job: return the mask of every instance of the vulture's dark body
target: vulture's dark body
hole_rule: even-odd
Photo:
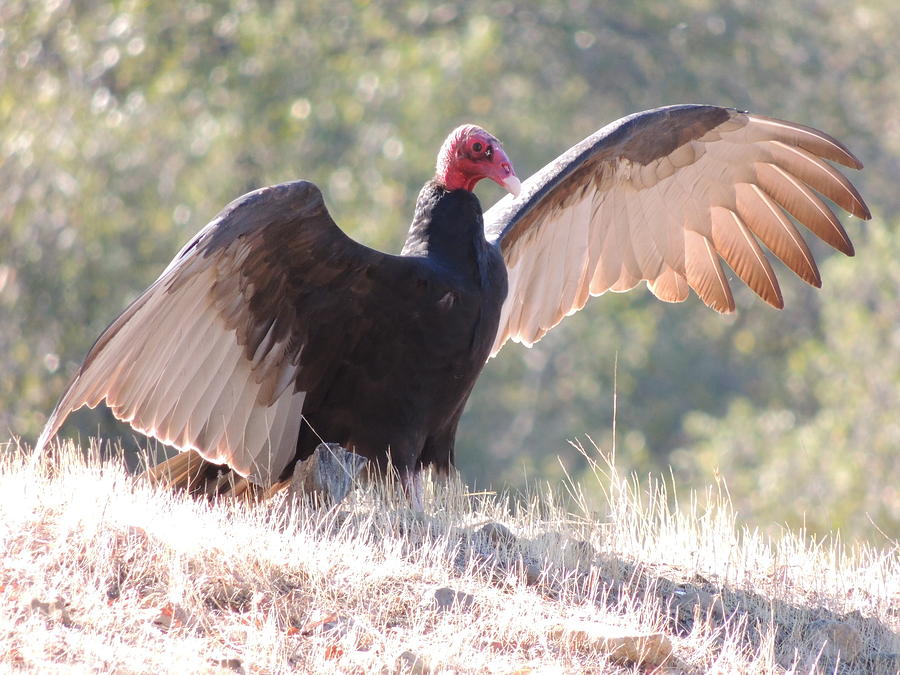
[[[376,271],[391,277],[374,284],[374,273],[363,277],[373,281],[363,286],[356,316],[346,316],[342,322],[327,321],[328,334],[308,345],[311,361],[320,358],[330,364],[329,370],[307,393],[302,413],[305,418],[298,441],[298,459],[305,459],[323,440],[337,443],[383,465],[389,454],[397,469],[406,470],[429,464],[446,471],[452,463],[456,430],[464,405],[489,355],[506,291],[506,270],[498,250],[485,240],[480,204],[472,193],[462,190],[450,192],[431,182],[422,189],[402,256],[405,263]]]

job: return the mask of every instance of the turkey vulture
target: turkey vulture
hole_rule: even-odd
[[[73,410],[105,401],[117,419],[184,452],[168,462],[191,456],[197,476],[230,469],[259,487],[286,480],[295,464],[327,440],[398,471],[414,502],[421,502],[419,471],[428,464],[446,472],[453,462],[455,433],[463,408],[485,363],[510,339],[531,346],[564,317],[582,308],[589,296],[631,289],[642,281],[664,302],[685,301],[691,289],[717,312],[733,312],[735,303],[720,258],[767,303],[782,308],[782,294],[761,242],[801,278],[816,287],[821,284],[816,262],[794,223],[800,223],[836,249],[854,255],[846,231],[819,194],[861,219],[871,215],[856,189],[830,162],[857,169],[863,165],[840,142],[815,129],[727,108],[680,104],[631,115],[605,126],[520,183],[498,139],[471,124],[454,129],[439,150],[436,176],[421,189],[405,245],[398,256],[375,251],[352,240],[333,221],[317,186],[302,180],[259,189],[235,200],[187,244],[153,284],[99,336],[51,416],[34,450],[39,454]],[[484,214],[472,190],[481,178],[492,179],[510,192]]]

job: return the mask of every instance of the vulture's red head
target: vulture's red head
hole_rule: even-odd
[[[471,124],[461,126],[452,131],[442,145],[437,158],[437,181],[450,190],[461,189],[472,191],[477,183],[484,178],[489,178],[515,196],[519,192],[521,184],[514,171],[510,161],[498,140],[482,128]]]

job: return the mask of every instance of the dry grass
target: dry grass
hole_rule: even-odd
[[[792,532],[773,542],[739,526],[726,498],[715,489],[694,500],[688,511],[673,510],[663,485],[626,480],[605,464],[595,467],[608,501],[595,512],[574,487],[565,496],[550,490],[520,498],[468,494],[457,484],[430,486],[425,515],[412,514],[390,485],[362,486],[336,509],[326,510],[280,498],[264,504],[208,504],[153,490],[129,477],[117,462],[87,459],[70,444],[59,450],[53,464],[34,468],[11,443],[0,459],[0,669],[48,672],[450,672],[650,672],[651,667],[614,661],[600,649],[560,637],[554,626],[588,622],[666,634],[675,652],[660,672],[895,672],[900,664],[900,562],[897,548],[844,547],[838,540],[816,541]],[[448,587],[460,593],[454,606],[443,608],[435,603],[435,590]]]

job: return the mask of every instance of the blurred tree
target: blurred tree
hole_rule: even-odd
[[[153,280],[184,241],[236,195],[265,184],[302,177],[320,184],[336,219],[358,240],[393,251],[400,247],[417,190],[431,174],[436,150],[450,127],[475,120],[501,137],[521,176],[527,175],[598,127],[629,112],[677,102],[708,102],[746,108],[820,127],[847,142],[869,167],[857,182],[876,212],[896,211],[900,127],[891,113],[900,101],[899,52],[891,27],[900,24],[900,7],[886,0],[844,5],[815,0],[770,4],[739,0],[636,1],[595,4],[582,0],[491,3],[487,9],[464,3],[258,0],[159,2],[145,0],[6,0],[0,4],[0,414],[0,426],[32,440],[91,342],[124,305]],[[467,479],[516,485],[527,476],[559,477],[563,466],[577,474],[583,462],[565,440],[586,433],[610,448],[615,371],[619,459],[640,471],[665,468],[674,448],[710,447],[696,420],[733,420],[737,410],[789,410],[797,425],[815,419],[826,400],[811,392],[846,364],[829,351],[822,299],[832,302],[845,278],[825,272],[825,291],[816,294],[782,269],[787,309],[778,314],[744,292],[736,317],[720,318],[693,299],[680,306],[663,306],[642,290],[597,299],[531,350],[509,345],[485,372],[462,425],[458,461]],[[97,433],[97,413],[77,416],[67,430]],[[478,190],[486,207],[501,195],[495,186],[483,185]],[[799,367],[804,345],[818,365]],[[777,451],[769,444],[747,450],[761,457]],[[765,518],[789,518],[777,503]],[[705,481],[708,462],[691,468]],[[850,263],[848,275],[873,266]],[[758,493],[748,473],[748,500]]]

